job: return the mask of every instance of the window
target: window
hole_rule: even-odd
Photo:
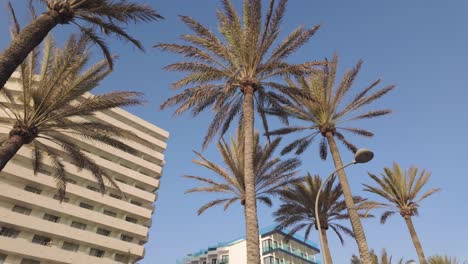
[[[132,218],[127,216],[125,219],[127,221],[133,223],[137,223],[138,222],[137,219]]]
[[[126,235],[122,234],[121,236],[121,240],[128,242],[132,242],[133,241],[133,237]]]
[[[45,213],[43,217],[43,219],[49,221],[53,222],[58,223],[60,219],[60,217],[53,215]]]
[[[21,263],[19,264],[41,264],[40,261],[38,261],[30,259],[22,259]]]
[[[25,186],[24,190],[28,191],[29,192],[37,194],[41,194],[42,190],[38,189],[34,187],[29,186]]]
[[[61,200],[59,195],[57,194],[55,194],[53,198],[53,199],[61,201],[59,200]],[[64,197],[62,201],[66,203],[70,202],[69,201],[69,198],[68,197]]]
[[[115,254],[114,259],[115,261],[123,263],[128,263],[129,259],[129,257],[125,255],[117,254]]]
[[[121,200],[123,198],[121,196],[111,193],[110,192],[110,196],[117,199]]]
[[[76,252],[78,251],[79,247],[79,245],[74,243],[65,241],[64,243],[63,241],[62,249],[69,251]]]
[[[262,243],[263,252],[266,252],[272,250],[272,240],[270,239],[265,239],[267,240],[263,240]]]
[[[100,189],[96,188],[97,187],[89,186],[89,184],[86,188],[93,191],[98,192],[100,192]]]
[[[85,230],[87,226],[86,224],[74,221],[71,223],[71,227],[73,227],[79,229]]]
[[[212,259],[211,264],[217,264],[217,259]]]
[[[139,202],[132,200],[131,203],[132,204],[139,206],[143,205]]]
[[[0,236],[8,237],[11,238],[15,238],[19,235],[20,231],[17,230],[12,228],[2,227],[0,230]]]
[[[111,211],[105,210],[103,212],[104,214],[109,216],[116,217],[117,215],[117,213]]]
[[[12,210],[12,211],[22,214],[26,215],[30,215],[30,214],[32,210],[32,209],[16,205],[15,205]]]
[[[102,258],[105,252],[102,250],[94,248],[91,248],[90,251],[89,255],[92,256]]]
[[[33,243],[46,246],[51,246],[51,238],[43,236],[38,235],[34,235],[33,240],[32,238],[32,243]]]
[[[219,264],[228,264],[229,262],[229,255],[222,255],[221,259],[221,263]]]
[[[75,184],[76,184],[78,183],[74,180],[68,178],[67,177],[64,181],[68,183]]]
[[[109,236],[111,232],[111,231],[101,228],[98,228],[96,232],[98,234],[105,236]]]
[[[274,258],[271,256],[267,257],[265,257],[264,260],[264,264],[275,264],[274,262]]]
[[[93,210],[94,208],[94,206],[81,202],[80,202],[79,206],[86,209]]]

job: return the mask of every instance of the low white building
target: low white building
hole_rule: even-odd
[[[319,258],[319,249],[318,245],[310,241],[304,239],[297,235],[289,238],[288,242],[286,238],[288,231],[275,229],[275,227],[260,230],[260,240],[261,264],[316,264],[320,263]],[[247,253],[246,252],[246,242],[245,238],[240,238],[229,242],[219,243],[217,245],[209,247],[192,254],[188,254],[184,259],[179,261],[178,264],[246,264]]]

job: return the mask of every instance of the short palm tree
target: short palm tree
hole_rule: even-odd
[[[404,263],[403,259],[398,260],[398,262],[392,262],[392,259],[393,257],[387,253],[386,249],[383,249],[381,255],[379,256],[372,250],[370,251],[371,259],[371,264],[402,264]],[[358,256],[354,255],[353,255],[351,259],[351,264],[362,264]]]
[[[40,0],[41,3],[47,6],[47,11],[37,16],[32,5],[32,1],[30,1],[30,9],[33,10],[33,21],[23,29],[19,31],[19,25],[13,11],[12,13],[16,28],[18,32],[7,48],[0,55],[0,89],[2,89],[6,82],[29,54],[36,47],[44,40],[50,31],[58,25],[71,24],[76,25],[83,34],[87,35],[89,39],[100,47],[112,68],[112,57],[105,41],[102,36],[112,36],[129,41],[143,51],[143,47],[139,41],[128,34],[125,28],[128,24],[152,21],[162,18],[154,9],[149,6],[129,1],[97,0]],[[10,11],[14,10],[9,2]]]
[[[290,236],[301,230],[305,229],[305,239],[307,239],[312,229],[313,228],[318,229],[316,222],[315,207],[315,201],[320,187],[322,183],[322,178],[317,175],[312,177],[309,173],[303,182],[298,182],[279,191],[281,204],[279,209],[274,214],[275,220],[279,228],[284,229],[290,229]],[[334,177],[326,183],[321,193],[319,200],[319,210],[321,229],[323,240],[324,257],[327,259],[326,263],[333,264],[328,242],[327,231],[330,227],[338,237],[343,245],[344,243],[342,233],[353,237],[352,231],[347,227],[339,224],[340,221],[349,219],[349,215],[346,211],[346,207],[341,186],[334,184],[335,179]],[[360,197],[354,197],[355,204],[359,204],[365,200]],[[360,214],[361,217],[371,217],[367,214]]]
[[[243,173],[245,164],[244,157],[245,145],[242,131],[239,130],[235,138],[231,136],[229,145],[223,138],[216,144],[224,165],[219,165],[209,160],[201,154],[196,152],[199,159],[193,162],[208,169],[216,175],[218,179],[216,180],[206,177],[187,175],[183,177],[195,180],[205,186],[193,188],[186,191],[186,193],[202,192],[217,193],[225,195],[225,197],[211,201],[200,207],[198,211],[198,215],[202,214],[207,209],[217,205],[224,205],[224,211],[232,204],[238,201],[245,206],[246,187]],[[284,187],[299,180],[295,178],[296,170],[300,165],[300,160],[293,158],[283,160],[273,155],[278,145],[280,140],[278,139],[268,144],[261,145],[259,141],[259,135],[257,132],[254,138],[255,154],[254,152],[255,182],[256,199],[271,207],[272,203],[270,197],[275,194]]]
[[[468,264],[468,261],[460,262],[457,258],[453,257],[453,258],[446,255],[444,256],[439,255],[435,255],[428,258],[427,261],[428,264]]]
[[[424,254],[421,244],[412,221],[412,217],[418,215],[419,204],[425,199],[440,190],[439,188],[431,189],[420,195],[420,191],[426,184],[429,179],[431,174],[423,169],[418,178],[418,169],[413,167],[404,172],[397,163],[394,163],[393,168],[384,168],[384,172],[380,178],[373,174],[369,173],[369,176],[374,180],[377,185],[375,187],[364,183],[365,191],[373,193],[388,201],[385,203],[373,202],[369,204],[379,207],[387,209],[381,216],[381,224],[385,223],[388,218],[398,212],[404,218],[410,233],[421,264],[425,264],[426,260]]]
[[[3,96],[0,106],[7,117],[0,118],[0,125],[9,127],[10,131],[2,138],[0,148],[0,172],[23,145],[32,148],[34,173],[40,170],[45,157],[49,159],[54,169],[54,175],[57,179],[57,186],[59,194],[63,197],[66,187],[66,176],[63,162],[64,158],[80,169],[86,169],[92,171],[103,192],[105,187],[104,179],[108,180],[113,186],[117,187],[112,178],[81,150],[72,138],[77,136],[93,143],[107,144],[128,152],[135,151],[125,143],[123,139],[138,139],[135,135],[129,131],[114,126],[110,124],[88,121],[84,118],[92,116],[96,112],[118,107],[142,103],[137,92],[114,92],[98,95],[92,95],[87,93],[98,85],[109,72],[108,64],[103,60],[86,69],[86,65],[91,58],[88,48],[90,40],[85,36],[79,38],[72,36],[66,43],[63,49],[55,48],[52,38],[47,38],[43,50],[40,68],[38,64],[38,52],[34,50],[20,67],[20,76],[19,83],[22,89],[17,91],[6,88],[1,91]]]
[[[302,131],[308,134],[294,141],[283,150],[283,154],[295,149],[297,154],[301,154],[317,136],[323,136],[320,145],[320,155],[322,159],[326,159],[329,146],[336,168],[343,168],[343,163],[335,139],[337,139],[354,152],[358,149],[344,137],[343,132],[369,137],[373,137],[373,133],[364,129],[348,127],[344,124],[350,121],[367,119],[389,114],[391,110],[375,110],[365,113],[356,113],[364,107],[378,99],[393,89],[393,85],[374,91],[380,82],[379,79],[360,92],[346,104],[343,104],[361,68],[362,60],[352,69],[348,70],[336,88],[335,83],[338,61],[336,53],[332,60],[325,64],[322,71],[311,74],[308,80],[304,77],[298,78],[298,82],[287,80],[289,85],[298,87],[303,93],[288,92],[291,102],[287,102],[278,107],[273,106],[268,112],[281,118],[286,121],[289,117],[306,122],[305,126],[290,126],[270,132],[269,135],[282,135]],[[353,230],[363,262],[368,264],[369,258],[366,239],[358,214],[351,209],[355,207],[351,192],[344,170],[338,170],[338,176],[348,209]]]
[[[194,116],[211,107],[214,115],[203,144],[204,148],[217,133],[223,135],[229,128],[232,121],[239,116],[244,128],[244,138],[246,146],[245,159],[246,209],[247,209],[246,230],[248,264],[260,264],[258,221],[256,208],[253,148],[254,134],[254,110],[258,112],[266,129],[268,128],[264,110],[266,105],[275,104],[286,99],[277,91],[284,91],[289,87],[277,82],[279,77],[300,75],[311,71],[311,67],[317,64],[316,62],[307,62],[300,64],[290,64],[285,60],[300,48],[312,37],[319,27],[305,28],[301,26],[295,30],[283,41],[276,45],[280,31],[280,26],[284,16],[287,0],[270,0],[266,17],[262,18],[262,0],[243,0],[243,16],[239,15],[230,0],[222,0],[222,10],[217,10],[220,37],[191,17],[181,16],[182,20],[194,33],[181,36],[188,44],[159,43],[154,47],[184,56],[187,60],[169,65],[164,69],[171,71],[178,71],[187,75],[172,85],[175,89],[186,88],[183,92],[170,98],[161,105],[161,109],[177,105],[176,115],[191,110]]]

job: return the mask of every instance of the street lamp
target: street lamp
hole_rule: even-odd
[[[318,191],[317,196],[315,202],[315,215],[320,241],[321,248],[322,252],[322,257],[323,255],[323,239],[321,231],[320,219],[318,209],[319,199],[321,191],[326,182],[337,172],[344,169],[349,166],[360,163],[366,163],[371,160],[374,156],[373,152],[371,150],[365,149],[359,149],[355,154],[354,160],[351,162],[342,167],[337,169],[324,179]],[[326,258],[323,258],[323,264],[328,264]]]

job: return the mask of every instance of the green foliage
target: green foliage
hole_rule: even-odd
[[[35,174],[41,169],[45,156],[49,159],[53,167],[59,193],[63,198],[66,188],[66,173],[63,161],[67,160],[80,169],[90,170],[98,182],[103,193],[105,186],[104,179],[107,179],[110,184],[118,188],[113,179],[90,158],[86,153],[82,151],[78,143],[73,137],[78,137],[93,144],[105,144],[131,153],[136,151],[121,140],[125,139],[140,140],[133,132],[105,123],[91,120],[95,112],[108,110],[113,108],[138,104],[143,102],[137,97],[141,94],[134,92],[113,92],[97,95],[93,95],[88,92],[95,88],[110,73],[107,61],[101,61],[88,68],[86,66],[91,58],[88,48],[91,40],[85,36],[79,37],[71,36],[62,49],[56,48],[53,40],[50,36],[45,40],[41,59],[39,50],[34,50],[19,68],[20,75],[19,82],[22,90],[2,89],[3,100],[0,106],[9,118],[0,118],[0,123],[12,127],[11,133],[20,133],[25,143],[31,147],[33,153],[32,160]],[[7,134],[4,139],[8,138]]]
[[[384,168],[384,172],[380,178],[373,174],[369,173],[369,175],[377,185],[375,186],[364,184],[365,188],[364,191],[374,193],[387,201],[386,203],[374,202],[369,202],[369,206],[372,208],[385,208],[385,210],[381,217],[381,223],[385,223],[388,218],[397,212],[403,217],[417,216],[420,202],[440,190],[439,188],[431,189],[420,195],[421,190],[427,183],[431,175],[428,171],[422,170],[418,178],[418,170],[416,167],[412,167],[406,171],[403,171],[397,163],[394,163],[393,168]]]
[[[370,251],[371,259],[371,264],[400,264],[407,263],[409,262],[404,262],[403,259],[401,259],[396,262],[392,262],[392,256],[388,255],[386,249],[383,249],[381,255],[379,256],[376,254],[374,250],[372,250]],[[351,264],[361,264],[361,262],[358,256],[354,255],[353,255],[351,259]]]
[[[343,124],[351,121],[368,119],[389,114],[392,110],[373,110],[366,113],[357,113],[359,110],[383,96],[393,89],[393,85],[374,91],[380,82],[380,79],[362,90],[346,104],[344,102],[362,66],[362,61],[358,62],[355,67],[347,71],[339,84],[335,85],[336,74],[338,65],[338,58],[336,53],[332,60],[325,63],[322,68],[307,76],[300,76],[295,80],[287,77],[287,86],[296,87],[302,92],[298,93],[294,89],[287,90],[290,101],[285,100],[281,105],[274,105],[266,112],[278,117],[288,126],[268,133],[271,135],[281,135],[304,131],[308,134],[294,141],[283,149],[282,154],[295,150],[295,154],[300,154],[307,149],[318,135],[324,136],[320,142],[320,157],[325,160],[327,156],[327,143],[325,135],[330,132],[349,149],[355,153],[357,147],[347,140],[343,132],[366,137],[373,137],[373,133],[364,129],[344,126]],[[308,123],[303,126],[289,126],[289,117]]]
[[[236,137],[230,137],[230,145],[223,139],[216,144],[225,166],[219,165],[209,160],[199,153],[195,152],[200,159],[194,161],[194,163],[204,167],[211,171],[217,176],[218,180],[200,176],[186,175],[184,177],[195,180],[200,183],[206,184],[206,186],[198,187],[187,190],[186,193],[200,192],[217,193],[226,195],[227,197],[211,201],[202,206],[198,211],[198,215],[202,214],[205,210],[214,206],[224,204],[224,211],[233,203],[239,200],[243,205],[245,200],[244,159],[244,146],[243,131],[238,131]],[[278,157],[274,157],[274,153],[280,141],[279,139],[265,145],[261,145],[259,141],[259,135],[257,132],[254,139],[254,149],[255,187],[257,200],[262,202],[269,206],[272,206],[271,196],[276,194],[280,189],[294,182],[298,181],[295,170],[300,166],[300,161],[294,158],[282,160]]]
[[[453,257],[450,257],[446,255],[444,256],[438,255],[436,255],[429,257],[427,261],[428,263],[429,264],[468,264],[468,261],[460,262],[457,258]]]
[[[271,0],[266,15],[262,20],[262,1],[256,0],[243,0],[243,16],[239,15],[230,0],[222,0],[222,9],[217,11],[219,36],[189,16],[181,16],[181,19],[193,33],[180,36],[187,44],[160,43],[154,46],[162,50],[184,56],[185,60],[166,66],[165,70],[181,72],[186,75],[173,84],[173,88],[178,89],[185,88],[182,92],[170,98],[161,105],[162,109],[172,106],[179,106],[175,111],[175,116],[190,110],[194,116],[211,107],[214,117],[208,129],[203,145],[204,148],[218,132],[222,136],[229,128],[232,121],[237,117],[242,117],[243,90],[247,85],[254,88],[257,111],[262,119],[264,127],[268,131],[265,112],[266,106],[277,105],[286,99],[281,93],[290,88],[277,82],[278,77],[287,77],[296,76],[310,72],[312,67],[319,63],[311,61],[299,64],[292,64],[285,62],[287,58],[305,44],[314,34],[318,30],[319,26],[307,28],[301,26],[292,32],[283,42],[276,43],[280,32],[280,27],[288,0]]]
[[[280,208],[274,213],[276,223],[282,229],[291,229],[289,235],[293,235],[300,230],[305,229],[305,239],[307,239],[313,227],[317,230],[315,211],[315,201],[323,180],[318,175],[312,176],[308,173],[303,182],[298,182],[287,187],[279,191],[281,204]],[[353,233],[349,228],[338,223],[343,220],[349,219],[345,203],[341,186],[334,184],[335,179],[334,177],[326,183],[320,195],[319,202],[319,211],[321,228],[327,230],[330,228],[336,233],[342,244],[344,244],[343,233],[354,238]],[[359,207],[359,204],[366,200],[357,196],[353,198],[355,202]],[[372,217],[369,215],[359,214],[362,217]]]

